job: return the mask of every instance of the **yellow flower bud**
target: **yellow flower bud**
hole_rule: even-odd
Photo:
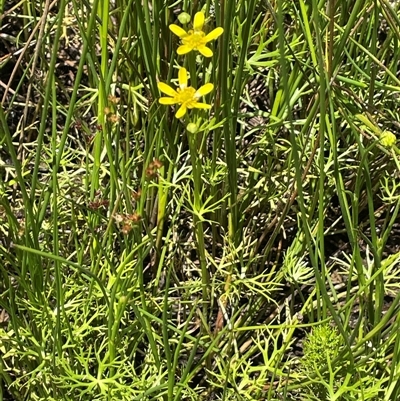
[[[183,12],[178,15],[178,19],[181,24],[184,25],[189,23],[191,19],[191,17],[188,13],[184,12]]]
[[[188,132],[192,133],[193,134],[197,133],[199,128],[198,127],[195,123],[189,123],[186,128]]]
[[[385,131],[380,134],[380,138],[379,139],[381,144],[386,147],[392,147],[396,142],[396,137],[392,132],[388,131]]]

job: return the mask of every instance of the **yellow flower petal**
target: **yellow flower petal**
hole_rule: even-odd
[[[187,32],[183,29],[177,25],[173,24],[171,24],[170,26],[169,24],[169,29],[176,35],[180,38],[187,36]]]
[[[182,55],[188,53],[192,50],[193,50],[191,46],[187,45],[182,45],[178,47],[177,52],[178,55]]]
[[[204,45],[203,46],[199,46],[198,49],[201,54],[205,57],[212,57],[213,53],[211,49],[210,49]]]
[[[222,35],[223,31],[224,31],[222,27],[217,27],[219,28],[216,28],[205,36],[205,41],[208,42],[213,40],[217,38],[221,35]]]
[[[173,97],[177,95],[177,93],[173,88],[166,84],[162,82],[159,82],[158,85],[158,89],[162,92],[168,95]]]
[[[179,84],[181,90],[185,89],[187,87],[188,79],[187,75],[187,71],[185,68],[181,67],[179,70],[178,74],[178,78]]]
[[[179,119],[180,118],[181,118],[186,114],[187,108],[185,105],[182,105],[178,110],[175,115],[175,117]]]
[[[198,12],[195,14],[194,21],[194,25],[193,23],[194,30],[199,30],[201,31],[203,27],[205,19],[205,16],[203,12]]]
[[[212,106],[204,103],[197,103],[192,107],[202,109],[210,109],[211,107]]]
[[[195,96],[197,98],[199,98],[209,93],[213,90],[214,86],[212,85],[214,84],[208,83],[202,86],[196,91]]]
[[[170,97],[162,97],[160,98],[159,99],[159,103],[165,105],[172,105],[177,103],[177,102],[174,98]]]

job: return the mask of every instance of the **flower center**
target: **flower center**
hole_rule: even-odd
[[[177,95],[175,96],[175,100],[180,104],[184,104],[186,107],[191,108],[197,103],[197,99],[195,95],[196,91],[193,87],[187,87],[183,89],[178,88],[177,91]]]
[[[196,50],[200,47],[205,45],[207,43],[205,39],[205,34],[203,31],[193,30],[189,30],[187,36],[183,38],[182,39],[182,43],[189,46],[193,49]]]

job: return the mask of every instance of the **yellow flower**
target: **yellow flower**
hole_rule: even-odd
[[[380,138],[379,139],[381,144],[386,147],[392,147],[396,142],[396,137],[392,132],[388,131],[385,131],[380,134]]]
[[[183,117],[188,109],[196,108],[203,109],[209,109],[212,107],[207,104],[197,102],[201,97],[209,93],[213,90],[213,84],[209,83],[202,86],[197,90],[195,88],[188,86],[187,70],[182,67],[179,70],[178,76],[179,86],[177,90],[164,83],[160,82],[157,84],[160,91],[171,97],[162,97],[159,99],[159,103],[165,105],[171,105],[178,104],[181,105],[175,115],[177,119]]]
[[[218,38],[223,32],[223,28],[219,27],[215,29],[206,35],[203,30],[203,26],[205,21],[205,16],[203,12],[196,12],[194,19],[193,29],[187,32],[182,28],[172,23],[169,27],[171,31],[181,39],[182,44],[177,50],[177,54],[182,55],[188,53],[193,50],[197,50],[205,57],[211,57],[213,54],[212,50],[207,47],[206,44],[211,41]]]

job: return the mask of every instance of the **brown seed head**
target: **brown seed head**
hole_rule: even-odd
[[[163,164],[160,160],[156,159],[154,159],[154,161],[150,164],[152,164],[152,168],[153,167],[156,169],[160,169],[163,165]]]
[[[133,229],[132,228],[131,224],[127,223],[125,223],[121,228],[121,230],[122,234],[126,235],[130,233],[129,232]]]
[[[132,193],[132,195],[134,199],[134,200],[138,201],[140,199],[142,192],[141,188],[140,187],[137,191]]]
[[[120,99],[113,95],[109,95],[108,98],[109,101],[114,104],[118,104],[120,100]]]
[[[155,169],[154,169],[149,166],[147,169],[146,167],[145,174],[148,179],[151,179],[155,177],[157,173],[156,173]]]
[[[128,215],[127,214],[127,219],[131,221],[133,223],[137,223],[141,220],[141,216],[136,212],[132,213],[134,214]]]
[[[115,123],[119,121],[119,117],[115,114],[110,114],[112,115],[109,115],[107,119],[108,119],[109,122],[114,123]]]

